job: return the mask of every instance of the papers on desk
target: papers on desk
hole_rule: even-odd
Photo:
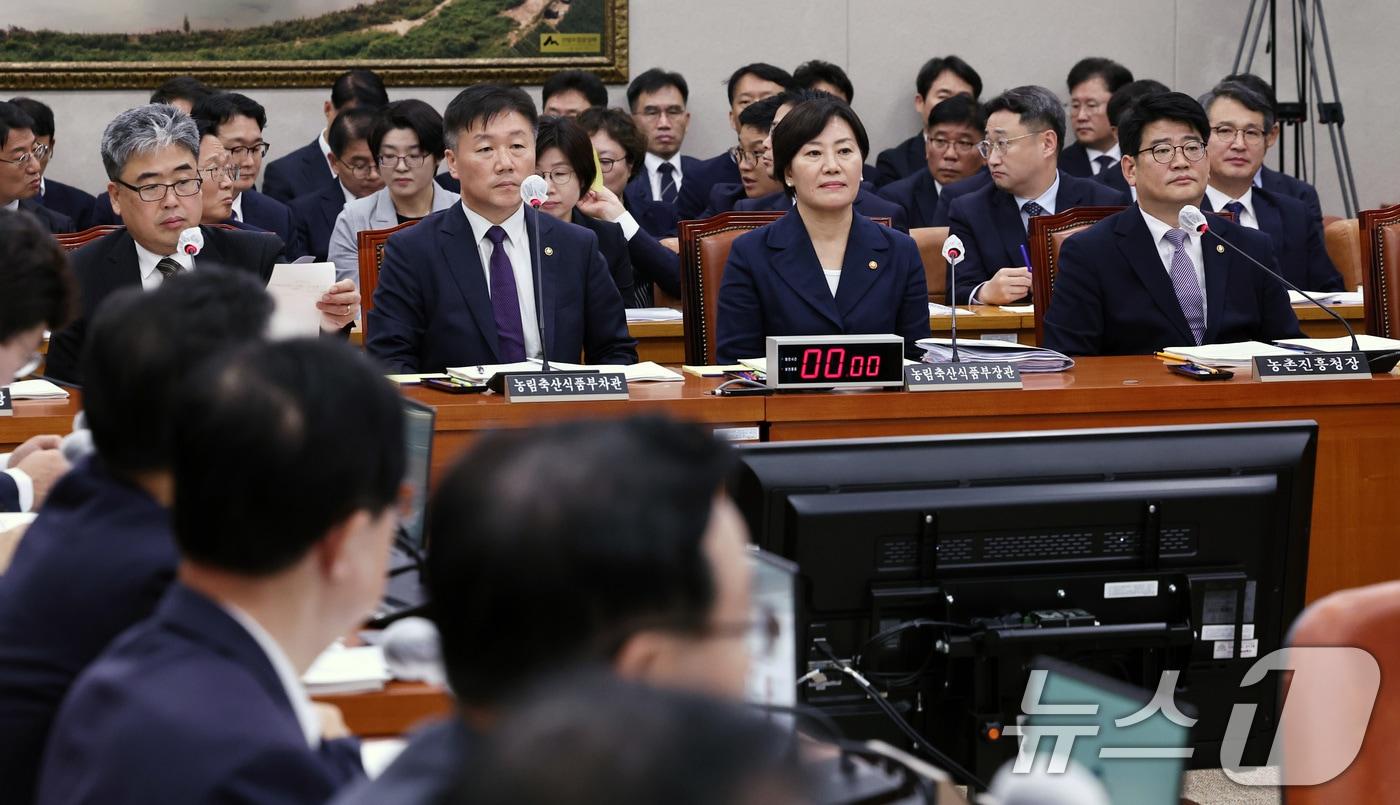
[[[1307,294],[1320,303],[1327,305],[1340,305],[1363,304],[1363,295],[1362,291],[1348,292],[1311,292]],[[1294,305],[1304,304],[1308,305],[1312,304],[1302,294],[1289,289],[1288,294],[1290,303]]]
[[[450,376],[445,373],[422,373],[420,374],[392,374],[386,375],[387,379],[401,386],[406,385],[415,385],[422,384],[423,379],[431,379],[448,380]]]
[[[681,311],[666,307],[653,307],[651,308],[632,308],[626,309],[626,319],[629,323],[636,322],[650,322],[683,321],[683,315]]]
[[[747,370],[749,368],[742,364],[729,364],[725,365],[682,365],[682,372],[699,377],[718,377],[722,376],[727,372],[735,372]]]
[[[1310,351],[1325,352],[1351,352],[1351,339],[1347,336],[1323,339],[1312,338],[1280,339],[1275,343],[1295,345]],[[1361,352],[1383,352],[1400,350],[1400,340],[1358,333],[1356,337]]]
[[[269,327],[269,338],[276,339],[319,336],[322,315],[315,305],[335,281],[335,263],[317,263],[279,264],[275,266],[266,289],[273,298],[275,307]]]
[[[15,400],[47,400],[51,401],[68,399],[70,395],[67,390],[45,379],[29,379],[31,380],[16,381],[9,386],[10,396]]]
[[[1021,315],[1028,315],[1034,313],[1034,305],[1029,304],[1027,305],[1005,305],[999,306],[999,309],[1006,312]]]
[[[958,352],[961,361],[970,363],[993,362],[1011,362],[1021,373],[1055,372],[1064,371],[1074,366],[1074,360],[1064,354],[1044,348],[1027,346],[1012,342],[959,339]],[[940,363],[952,361],[951,339],[939,338],[928,338],[916,343],[925,350],[924,363]]]
[[[551,361],[551,369],[563,371],[594,371],[602,373],[623,373],[628,382],[666,382],[683,381],[684,377],[679,373],[649,361],[626,366],[618,365],[588,365]],[[525,361],[507,364],[469,366],[448,368],[447,373],[455,379],[474,384],[484,383],[497,373],[519,373],[540,372],[543,363],[536,359],[530,359]]]
[[[37,517],[37,513],[33,512],[0,512],[0,533],[24,526],[30,525]]]
[[[301,678],[310,696],[365,692],[382,690],[387,682],[392,678],[385,660],[382,648],[378,646],[346,647],[334,645],[320,655]]]
[[[1214,367],[1229,368],[1239,368],[1251,365],[1252,358],[1258,356],[1289,356],[1296,355],[1298,351],[1256,341],[1192,346],[1170,347],[1162,351],[1168,356],[1184,358],[1198,364]]]
[[[956,315],[969,316],[977,315],[976,312],[966,308],[956,308],[936,303],[930,302],[928,306],[930,316],[949,316],[951,317]]]

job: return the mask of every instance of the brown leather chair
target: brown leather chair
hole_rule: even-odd
[[[911,229],[910,234],[918,245],[921,258],[925,271],[929,301],[943,304],[947,304],[947,264],[942,255],[942,248],[949,234],[949,227],[921,227]]]
[[[1122,206],[1087,206],[1067,210],[1053,215],[1032,217],[1030,221],[1028,240],[1032,274],[1032,295],[1036,344],[1043,343],[1043,317],[1049,306],[1061,248],[1067,238],[1126,208]]]
[[[122,225],[98,225],[77,233],[59,234],[54,236],[65,251],[74,251],[90,242],[122,228]]]
[[[1347,219],[1338,218],[1324,226],[1325,247],[1329,257],[1341,275],[1346,290],[1351,291],[1366,284],[1365,273],[1360,253],[1360,235],[1359,220],[1355,218]]]
[[[1394,638],[1400,631],[1400,580],[1333,593],[1308,606],[1292,627],[1288,642],[1292,646],[1333,646],[1358,648],[1370,653],[1379,666],[1379,686],[1357,757],[1346,770],[1330,781],[1315,785],[1285,787],[1284,792],[1287,805],[1324,805],[1382,801],[1400,789],[1400,763],[1395,762],[1394,737],[1400,729],[1400,642]],[[1283,770],[1288,773],[1291,757],[1300,772],[1310,758],[1317,758],[1325,747],[1352,746],[1362,725],[1338,723],[1342,718],[1328,718],[1340,708],[1364,712],[1370,685],[1356,685],[1338,677],[1333,686],[1335,695],[1314,704],[1329,711],[1316,714],[1297,709],[1283,721]],[[1285,712],[1295,703],[1285,704]]]
[[[418,223],[414,220],[390,228],[360,231],[357,235],[358,265],[359,271],[359,288],[361,295],[361,315],[359,326],[361,333],[365,332],[366,315],[373,307],[373,298],[378,276],[384,257],[384,244],[392,234]]]
[[[681,277],[681,308],[684,314],[683,331],[686,363],[692,365],[709,365],[714,363],[716,351],[716,331],[718,296],[724,268],[734,239],[748,231],[779,219],[785,213],[765,211],[761,212],[727,212],[702,220],[687,220],[679,222]]]
[[[1388,338],[1396,338],[1400,333],[1400,204],[1380,209],[1363,211],[1359,213],[1360,249],[1361,264],[1366,276],[1364,301],[1367,333]]]

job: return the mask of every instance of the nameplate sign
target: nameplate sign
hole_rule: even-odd
[[[1325,353],[1303,354],[1296,356],[1257,356],[1253,358],[1255,379],[1262,382],[1284,382],[1295,381],[1368,379],[1372,377],[1366,354],[1359,352]]]
[[[628,400],[629,396],[626,376],[622,373],[570,372],[512,373],[505,378],[504,393],[507,401],[512,403]]]
[[[912,392],[1011,389],[1021,389],[1023,385],[1019,370],[1010,362],[942,362],[907,366],[904,369],[905,389]]]
[[[12,395],[8,386],[0,386],[0,416],[13,416]]]

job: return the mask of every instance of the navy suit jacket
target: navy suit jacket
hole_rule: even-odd
[[[341,788],[363,777],[355,739],[326,741],[311,750],[270,660],[247,630],[209,598],[177,582],[168,590],[152,617],[123,634],[79,677],[58,713],[44,757],[36,801],[42,805],[259,802],[276,805],[324,803]]]
[[[1061,150],[1058,160],[1058,167],[1061,172],[1080,178],[1094,178],[1094,173],[1085,146],[1078,141]]]
[[[1119,192],[1127,199],[1132,199],[1132,191],[1122,171],[1121,163],[1105,169],[1095,176],[1094,180]]]
[[[296,223],[299,244],[320,263],[328,260],[328,248],[337,218],[345,205],[345,196],[340,182],[332,178],[330,182],[291,201],[289,205]]]
[[[143,490],[113,477],[95,455],[82,460],[56,484],[17,549],[0,586],[0,773],[5,781],[7,802],[31,803],[43,748],[58,707],[77,676],[122,632],[150,615],[175,575],[177,557],[168,511]]]
[[[0,473],[0,512],[18,512],[20,504],[18,487],[13,477],[5,473]]]
[[[1289,175],[1264,166],[1261,170],[1262,174],[1261,180],[1263,189],[1276,194],[1290,196],[1304,203],[1312,217],[1321,222],[1322,214],[1319,196],[1313,185]]]
[[[920,168],[927,168],[926,145],[922,131],[895,146],[883,151],[877,156],[875,186],[881,187],[908,176]]]
[[[86,230],[90,225],[90,221],[95,200],[94,196],[78,188],[46,178],[44,182],[44,190],[43,195],[34,199],[49,209],[62,214],[73,220],[74,232]]]
[[[884,186],[877,192],[884,198],[899,205],[905,212],[910,228],[933,227],[939,198],[938,188],[931,173],[925,169]]]
[[[644,166],[639,166],[636,173],[624,188],[624,203],[641,227],[657,238],[671,237],[677,234],[677,223],[681,218],[678,212],[681,195],[689,184],[692,176],[696,176],[702,186],[706,178],[702,161],[682,155],[682,180],[676,203],[668,204],[653,198],[649,175]]]
[[[334,181],[327,158],[320,148],[319,138],[265,165],[262,193],[275,200],[288,204],[294,199],[308,193],[329,181]]]
[[[628,248],[635,274],[635,302],[638,307],[649,307],[654,305],[653,283],[673,297],[680,298],[680,266],[679,255],[664,246],[653,236],[644,229],[639,229],[628,242]]]
[[[132,237],[126,229],[120,229],[89,243],[69,255],[69,260],[78,284],[80,303],[78,317],[63,329],[54,333],[50,341],[45,372],[49,376],[72,384],[81,384],[79,364],[88,321],[106,298],[119,289],[142,286],[139,264]],[[272,268],[280,259],[283,244],[276,236],[265,233],[241,232],[202,226],[204,249],[194,260],[255,273],[265,283],[270,279]]]
[[[1044,320],[1045,346],[1070,355],[1149,354],[1162,348],[1193,344],[1193,338],[1170,279],[1137,204],[1067,239],[1061,249],[1054,291]],[[1265,341],[1302,336],[1283,286],[1232,250],[1218,251],[1207,234],[1203,243],[1207,323],[1203,343],[1225,343],[1252,340]],[[1267,265],[1273,258],[1267,236],[1225,220],[1214,220],[1211,227]]]
[[[693,165],[682,167],[686,170],[676,203],[677,220],[688,220],[706,217],[703,213],[709,206],[712,191],[717,185],[740,183],[740,176],[737,164],[727,151],[714,157],[703,160],[696,160]]]
[[[22,199],[19,203],[19,209],[32,215],[52,234],[62,234],[71,233],[76,231],[74,222],[69,216],[43,205],[37,199]]]
[[[747,195],[742,182],[718,184],[711,188],[707,205],[703,212],[692,217],[702,219],[708,218],[720,213],[732,211],[740,200],[746,199]]]
[[[619,224],[589,217],[575,209],[572,213],[570,222],[593,231],[598,240],[598,248],[604,259],[625,306],[630,307],[635,305],[635,277],[627,241]]]
[[[460,205],[453,205],[388,238],[372,310],[368,312],[366,349],[392,373],[438,372],[456,366],[500,363],[498,335],[485,275],[471,226]],[[629,364],[637,362],[636,342],[628,333],[623,302],[591,230],[564,223],[526,207],[526,218],[537,218],[540,240],[554,254],[541,253],[543,308],[539,315],[544,324],[548,357],[565,362],[600,364]]]
[[[859,188],[853,206],[855,212],[868,218],[890,218],[892,228],[907,234],[909,228],[904,209],[897,204],[881,197],[862,184]],[[794,208],[794,204],[784,191],[780,191],[766,196],[741,199],[734,206],[735,211],[774,211],[785,212]]]
[[[407,746],[377,778],[356,785],[344,791],[333,800],[332,805],[441,805],[449,797],[463,764],[477,748],[480,739],[459,717],[450,718],[422,728],[412,735]]]
[[[973,175],[943,187],[942,191],[939,195],[935,210],[930,226],[950,226],[950,217],[949,213],[952,201],[961,196],[981,189],[992,184],[991,172],[985,167]]]
[[[853,216],[837,292],[833,298],[799,211],[792,209],[783,218],[736,238],[725,268],[718,301],[716,344],[718,362],[725,363],[764,355],[767,335],[897,334],[904,337],[910,358],[923,354],[914,342],[930,336],[926,281],[917,245],[909,236],[879,225],[859,214]]]
[[[955,199],[950,206],[950,234],[959,236],[965,245],[966,256],[956,269],[956,304],[968,304],[971,294],[977,285],[991,279],[1003,267],[1018,267],[1027,264],[1021,249],[1027,244],[1027,232],[1021,221],[1019,210],[1012,195],[989,183],[986,187]],[[1117,192],[1091,180],[1071,177],[1061,172],[1056,197],[1056,211],[1061,212],[1077,207],[1127,203]]]
[[[1320,220],[1312,218],[1303,202],[1291,197],[1272,194],[1259,188],[1252,190],[1252,204],[1258,224],[1258,230],[1268,235],[1271,241],[1275,270],[1295,285],[1306,291],[1345,291],[1343,280],[1326,251],[1324,234]],[[1202,199],[1201,210],[1211,211],[1212,207],[1208,196]]]

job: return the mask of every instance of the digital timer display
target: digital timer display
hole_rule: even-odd
[[[846,336],[770,337],[768,348],[768,384],[779,389],[816,388],[831,388],[843,386],[903,386],[904,341],[901,337],[892,335]]]

